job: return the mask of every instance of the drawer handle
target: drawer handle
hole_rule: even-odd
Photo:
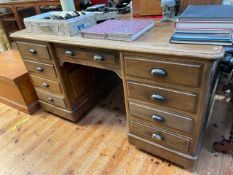
[[[164,77],[168,75],[166,70],[159,68],[156,68],[152,69],[150,73],[151,73],[152,76],[157,76]]]
[[[36,67],[36,70],[39,72],[43,72],[45,70],[41,67]]]
[[[33,54],[33,55],[37,54],[37,51],[34,49],[29,49],[29,52]]]
[[[65,50],[65,55],[68,56],[75,56],[75,53],[73,51],[67,50],[66,52]]]
[[[164,117],[162,117],[158,115],[152,115],[152,120],[156,121],[161,123],[165,121]]]
[[[42,83],[42,85],[44,88],[48,88],[49,86],[50,85],[46,83]]]
[[[164,102],[165,101],[165,97],[158,94],[153,94],[151,97],[152,100],[155,101]]]
[[[50,97],[49,96],[48,101],[53,102],[54,102],[54,99]]]
[[[152,138],[158,141],[162,141],[163,139],[163,137],[159,134],[152,134]]]
[[[95,55],[94,57],[94,61],[101,62],[105,61],[104,60],[104,57],[100,55]]]

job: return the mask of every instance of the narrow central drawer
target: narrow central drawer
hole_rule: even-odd
[[[55,45],[55,50],[58,57],[66,59],[75,59],[83,61],[87,61],[92,62],[98,64],[107,64],[118,65],[117,53],[115,52],[106,51],[93,49],[87,49],[72,47],[71,46],[63,47],[59,45]]]
[[[162,130],[158,128],[153,127],[153,128],[142,124],[140,123],[131,121],[130,124],[130,133],[134,134],[147,140],[158,143],[159,144],[164,145],[173,149],[175,149],[181,151],[187,152],[189,151],[190,139],[171,133],[168,132],[164,130]]]
[[[57,74],[56,73],[53,65],[43,63],[39,62],[35,62],[30,60],[24,60],[24,62],[27,68],[30,72],[33,72],[39,75],[48,77],[51,78],[49,77],[56,78],[57,76]]]
[[[200,85],[203,66],[200,64],[185,62],[177,62],[167,61],[151,60],[139,58],[134,58],[126,56],[125,62],[126,66],[126,74],[130,76],[156,81],[167,83],[171,83],[183,85],[193,87],[199,87]]]
[[[67,108],[66,107],[64,100],[64,97],[62,96],[56,96],[46,92],[42,90],[36,88],[36,91],[39,99],[50,104],[63,108]]]
[[[159,126],[163,126],[181,131],[188,133],[190,133],[193,131],[194,121],[192,118],[183,117],[183,116],[169,112],[167,112],[154,108],[153,109],[149,107],[148,107],[133,103],[134,102],[129,102],[129,105],[130,113],[132,117],[136,117],[150,122]]]
[[[48,80],[43,78],[32,75],[31,76],[32,81],[35,86],[47,91],[51,92],[55,94],[61,95],[62,94],[62,90],[59,82],[55,81]]]
[[[167,107],[173,108],[188,112],[195,113],[197,104],[198,96],[196,93],[182,91],[174,89],[165,88],[161,87],[153,86],[131,82],[127,82],[128,90],[128,94],[129,98],[141,100],[154,104],[162,106]]]
[[[37,58],[49,60],[51,59],[50,56],[49,51],[47,45],[38,44],[22,42],[17,41],[16,43],[17,43],[18,48],[20,52],[23,57],[25,56],[26,57],[33,58]]]

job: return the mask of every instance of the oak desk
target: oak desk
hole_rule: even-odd
[[[224,48],[217,46],[185,45],[178,45],[169,44],[169,40],[173,30],[173,24],[158,24],[157,26],[135,42],[112,41],[95,39],[84,39],[79,36],[69,37],[62,37],[43,34],[32,34],[21,31],[13,34],[26,66],[29,71],[40,101],[41,106],[46,110],[65,118],[75,121],[94,105],[101,92],[105,92],[105,85],[95,77],[95,73],[91,67],[110,70],[116,73],[123,81],[124,92],[129,132],[128,134],[130,143],[141,149],[185,167],[192,167],[198,156],[211,104],[216,82],[218,64],[220,59],[224,56]]]

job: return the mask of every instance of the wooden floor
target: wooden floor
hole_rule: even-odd
[[[213,140],[219,140],[223,134],[227,136],[233,117],[233,104],[228,103],[222,96],[217,96],[215,102],[212,120],[207,131],[204,146],[199,164],[195,171],[191,172],[175,166],[170,163],[138,150],[133,146],[129,145],[127,141],[127,135],[126,120],[123,102],[123,97],[121,93],[121,86],[113,90],[104,101],[103,100],[81,120],[76,123],[72,123],[40,110],[33,116],[27,115],[0,103],[0,175],[7,175],[11,174],[20,175],[40,175],[44,174],[48,175],[61,175],[65,174],[70,175],[76,174],[89,175],[165,175],[173,174],[178,175],[198,174],[205,175],[233,175],[233,159],[232,155],[224,155],[220,153],[214,153],[212,150],[212,144]]]

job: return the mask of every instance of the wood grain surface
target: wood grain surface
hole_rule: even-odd
[[[174,29],[174,23],[168,23],[160,24],[158,20],[156,23],[156,27],[152,29],[140,38],[134,42],[118,41],[105,40],[97,39],[93,39],[83,38],[79,35],[71,37],[57,36],[45,34],[38,34],[36,35],[32,33],[28,33],[24,30],[15,33],[11,35],[15,39],[19,38],[30,39],[40,41],[50,42],[63,44],[67,44],[91,48],[96,48],[113,50],[130,51],[144,53],[152,53],[166,55],[172,55],[188,57],[197,57],[203,59],[212,59],[210,60],[221,58],[224,54],[224,50],[221,46],[199,45],[177,44],[170,44],[169,41]],[[126,15],[126,19],[130,18]]]
[[[183,174],[181,175],[200,174],[230,175],[233,174],[232,164],[233,160],[232,156],[219,153],[212,152],[212,142],[221,139],[221,135],[228,136],[233,115],[232,103],[227,102],[222,96],[216,96],[213,116],[208,128],[202,153],[199,163],[196,169],[192,172],[187,171],[144,152],[138,150],[127,142],[127,135],[126,118],[124,110],[122,90],[118,87],[104,100],[102,101],[91,111],[77,123],[72,123],[45,112],[41,110],[32,116],[27,115],[7,106],[0,104],[0,158],[1,162],[0,167],[0,174],[19,174],[23,175],[30,174],[44,174],[48,175],[59,174],[103,175],[101,174],[112,175],[132,175],[136,174],[157,175]]]

